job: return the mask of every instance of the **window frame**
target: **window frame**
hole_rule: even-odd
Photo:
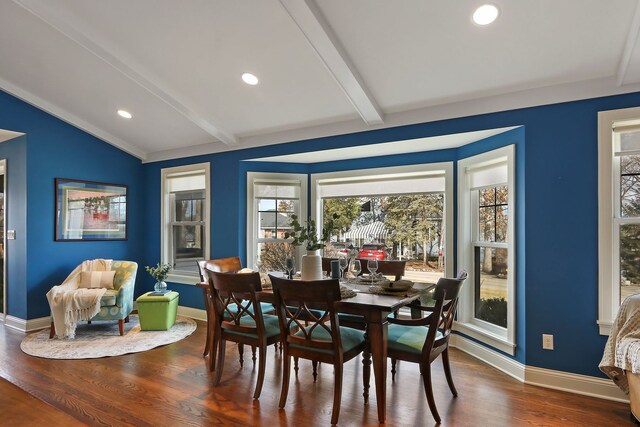
[[[615,155],[614,125],[624,122],[640,122],[640,107],[630,108],[598,112],[598,267],[598,316],[597,323],[600,335],[608,336],[620,305],[620,275],[619,226],[634,222],[621,217],[619,209],[620,204],[619,157]]]
[[[440,162],[436,163],[428,163],[416,165],[387,167],[311,174],[311,215],[317,224],[323,224],[323,211],[322,200],[319,196],[320,192],[320,186],[335,183],[354,181],[378,180],[382,177],[387,176],[398,179],[404,177],[409,178],[424,175],[430,175],[442,170],[445,181],[444,200],[444,211],[445,231],[444,240],[445,254],[444,277],[451,277],[455,276],[454,269],[454,177],[453,162]]]
[[[287,185],[295,184],[300,186],[299,212],[296,212],[299,218],[307,218],[308,174],[286,173],[258,172],[247,172],[247,231],[246,264],[248,268],[255,269],[255,262],[257,254],[257,247],[258,243],[266,243],[291,242],[293,239],[265,239],[259,238],[257,227],[258,221],[259,203],[256,203],[255,192],[255,185],[261,182],[266,182]],[[302,253],[301,246],[296,249],[296,262],[301,259]]]
[[[516,218],[515,199],[515,146],[513,144],[463,159],[458,161],[458,250],[457,265],[459,269],[464,269],[468,272],[467,285],[462,288],[459,303],[459,316],[455,323],[455,329],[471,337],[511,355],[515,354],[516,340],[516,245],[515,222]],[[506,248],[508,252],[507,257],[507,266],[509,273],[507,277],[507,327],[503,328],[475,317],[475,272],[474,263],[476,247]],[[471,188],[471,175],[466,172],[470,170],[479,170],[504,162],[507,168],[507,182],[493,184],[485,187],[507,186],[507,200],[508,218],[506,242],[488,242],[479,240],[479,211],[478,188]]]
[[[210,222],[211,203],[210,162],[180,166],[161,169],[161,262],[170,264],[172,259],[173,226],[175,223],[172,211],[176,208],[172,204],[171,195],[168,191],[167,186],[167,181],[172,175],[200,171],[204,171],[205,181],[205,196],[203,208],[203,221],[197,223],[204,222],[204,229],[205,245],[204,258],[209,260],[211,243]],[[188,284],[195,285],[199,280],[199,275],[196,270],[192,273],[171,269],[167,277],[167,281],[173,283]]]

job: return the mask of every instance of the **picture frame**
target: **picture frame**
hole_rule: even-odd
[[[128,187],[124,185],[112,184],[82,180],[55,178],[55,241],[85,241],[108,240],[127,240],[128,194]]]

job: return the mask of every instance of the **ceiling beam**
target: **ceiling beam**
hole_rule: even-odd
[[[626,76],[628,68],[640,34],[640,0],[637,0],[636,7],[630,29],[628,34],[620,63],[618,67],[617,80],[617,84],[620,86],[630,83],[637,83],[637,81],[626,81]]]
[[[383,115],[362,79],[316,4],[311,0],[280,0],[280,2],[296,24],[329,72],[365,122],[370,125],[383,123]]]
[[[222,127],[210,119],[205,119],[206,114],[201,114],[185,100],[180,98],[179,94],[169,88],[168,84],[139,64],[134,64],[133,59],[123,60],[103,45],[76,28],[61,16],[54,3],[38,0],[12,0],[17,4],[96,56],[164,102],[200,128],[223,143],[230,145],[237,145],[237,139],[233,133],[225,131]]]

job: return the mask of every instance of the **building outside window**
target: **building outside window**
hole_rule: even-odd
[[[209,259],[209,172],[209,163],[199,164],[162,169],[163,204],[162,261],[171,265],[169,280],[181,283],[194,283],[193,278],[198,276],[197,261]]]
[[[292,257],[299,260],[301,255],[298,250],[291,245],[291,239],[286,239],[284,235],[290,228],[291,215],[298,215],[301,219],[306,217],[306,196],[307,176],[298,174],[266,173],[248,172],[247,180],[247,263],[250,268],[257,268],[261,271],[285,271],[285,260]]]

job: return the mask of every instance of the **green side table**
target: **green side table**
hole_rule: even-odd
[[[179,299],[179,292],[171,291],[164,295],[155,296],[148,292],[142,295],[136,299],[138,312],[140,321],[141,330],[147,331],[160,330],[169,330],[175,323]]]

